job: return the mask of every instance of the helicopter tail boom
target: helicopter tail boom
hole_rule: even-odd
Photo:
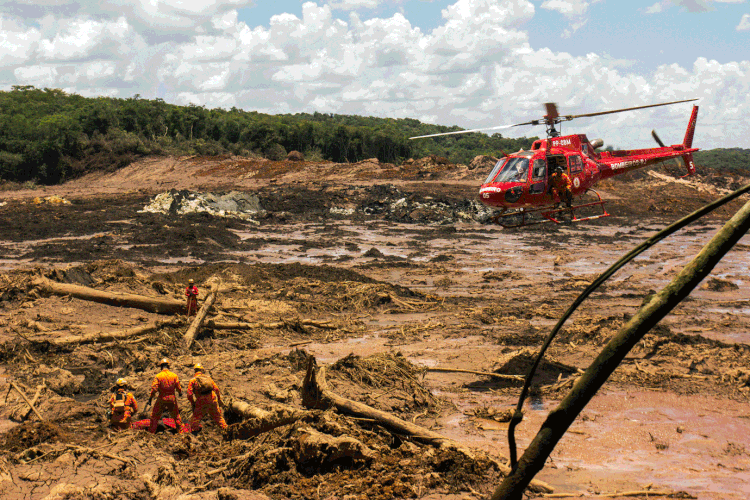
[[[683,142],[684,149],[691,149],[697,120],[698,106],[694,105]],[[682,156],[685,165],[689,175],[694,175],[696,171],[692,153],[689,153]]]

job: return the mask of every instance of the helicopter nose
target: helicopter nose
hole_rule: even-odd
[[[480,197],[482,202],[488,205],[497,206],[503,199],[503,189],[496,186],[483,186],[480,190]]]

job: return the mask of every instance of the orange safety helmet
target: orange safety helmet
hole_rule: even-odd
[[[194,369],[196,372],[201,371],[199,372],[203,372],[205,371],[203,365],[199,363],[198,363],[194,365]]]
[[[116,382],[116,386],[121,387],[123,387],[127,385],[127,383],[125,379],[123,378],[118,378]]]
[[[169,367],[170,365],[170,364],[169,360],[165,357],[166,358],[162,358],[159,364],[161,367],[165,366]]]

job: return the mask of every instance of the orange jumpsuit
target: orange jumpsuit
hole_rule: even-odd
[[[206,394],[200,394],[198,391],[198,383],[197,379],[198,373],[194,378],[190,380],[187,390],[187,398],[193,406],[193,415],[190,421],[190,427],[194,430],[198,428],[201,421],[207,412],[216,424],[222,429],[226,429],[228,427],[219,408],[220,394],[219,388],[212,379],[213,388],[211,392]]]
[[[561,174],[553,173],[550,179],[552,185],[551,190],[553,196],[559,196],[561,201],[565,202],[566,206],[570,207],[572,203],[572,193],[571,189],[572,185],[570,178],[566,173],[562,172]]]
[[[111,427],[118,430],[125,430],[130,428],[132,415],[137,411],[137,403],[132,393],[128,392],[123,388],[118,388],[115,393],[111,395],[109,402],[111,411],[110,424]],[[115,402],[119,394],[124,400],[124,406],[121,408],[115,409]]]
[[[161,372],[157,374],[152,383],[150,398],[157,394],[157,399],[153,406],[149,428],[149,432],[155,433],[160,419],[161,419],[163,411],[167,410],[181,432],[183,428],[183,424],[181,420],[175,392],[182,396],[182,390],[179,379],[175,373],[171,372],[168,368],[164,368]]]
[[[189,316],[197,314],[197,297],[199,292],[197,287],[195,285],[191,285],[186,288],[185,293],[187,300],[187,315]]]

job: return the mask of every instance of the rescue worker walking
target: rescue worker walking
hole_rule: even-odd
[[[184,427],[181,420],[175,392],[182,396],[182,388],[178,376],[169,370],[170,364],[168,358],[163,358],[160,363],[161,370],[155,377],[152,383],[150,397],[148,403],[150,405],[156,394],[157,398],[152,410],[150,421],[149,432],[155,433],[160,419],[164,411],[168,411],[170,415],[174,420],[178,431],[182,432]]]
[[[197,314],[197,298],[199,292],[197,286],[195,286],[193,279],[189,279],[188,284],[186,288],[185,293],[187,301],[187,316],[189,317],[192,315]]]
[[[553,197],[559,196],[559,200],[565,203],[566,207],[571,208],[573,195],[571,190],[572,184],[569,176],[564,172],[562,168],[558,166],[550,178],[550,190]]]
[[[127,383],[125,379],[119,378],[113,388],[113,393],[109,399],[110,411],[110,427],[117,430],[125,430],[130,428],[131,424],[131,418],[137,411],[137,403],[132,393],[127,391]]]
[[[193,430],[197,429],[201,421],[206,414],[210,415],[214,422],[223,430],[228,427],[220,410],[221,400],[220,390],[211,377],[205,374],[205,370],[201,364],[194,365],[195,376],[190,380],[187,390],[187,397],[192,406],[193,415],[190,420],[190,428]]]

